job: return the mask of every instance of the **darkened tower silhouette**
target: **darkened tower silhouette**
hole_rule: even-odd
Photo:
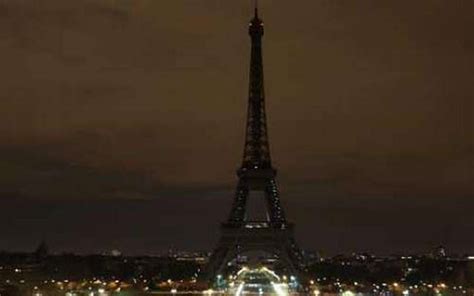
[[[228,223],[237,226],[245,222],[246,218],[246,207],[247,199],[251,190],[260,191],[264,191],[266,199],[269,218],[269,222],[274,226],[282,225],[286,222],[284,213],[280,205],[278,190],[275,180],[276,172],[272,167],[269,144],[265,108],[265,102],[263,68],[262,49],[262,37],[264,33],[263,21],[259,18],[257,7],[254,18],[250,21],[249,32],[252,41],[251,52],[249,94],[247,115],[246,134],[242,165],[238,172],[239,181],[233,206]]]
[[[232,208],[227,222],[222,224],[222,235],[217,247],[210,259],[206,274],[209,279],[223,271],[227,263],[243,252],[250,251],[264,251],[276,255],[289,272],[297,273],[302,266],[301,254],[294,240],[292,224],[288,223],[280,203],[279,193],[275,179],[277,171],[272,167],[265,109],[265,99],[262,48],[262,37],[264,33],[263,23],[259,16],[257,7],[255,9],[255,14],[249,25],[249,34],[251,38],[251,56],[246,133],[242,164],[237,173],[239,179]],[[252,221],[248,214],[248,198],[256,198],[249,193],[261,193],[265,200],[266,219],[262,221]]]

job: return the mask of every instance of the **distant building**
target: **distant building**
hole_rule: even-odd
[[[45,241],[42,241],[37,248],[34,253],[35,259],[39,260],[39,261],[43,260],[47,258],[49,254],[49,249]]]

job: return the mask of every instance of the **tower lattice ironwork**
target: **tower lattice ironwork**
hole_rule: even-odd
[[[293,225],[287,222],[284,211],[281,205],[279,193],[276,181],[276,171],[272,165],[269,143],[265,104],[264,80],[262,50],[262,39],[264,32],[263,22],[256,6],[254,16],[249,25],[249,33],[251,40],[251,53],[247,117],[245,142],[241,167],[237,170],[238,182],[234,200],[228,220],[222,224],[220,240],[210,259],[207,269],[204,273],[208,280],[223,272],[228,263],[244,252],[251,251],[264,251],[276,255],[289,273],[298,274],[303,265],[301,253],[295,242],[293,232]],[[247,203],[251,192],[262,192],[265,199],[267,220],[262,221],[251,221],[247,214],[248,207]]]
[[[262,46],[262,37],[264,33],[263,21],[258,17],[258,9],[256,8],[254,17],[251,21],[249,27],[249,33],[252,42],[251,49],[250,76],[249,88],[246,133],[242,164],[238,172],[239,181],[236,192],[236,197],[229,218],[229,224],[240,225],[245,222],[245,214],[247,198],[250,190],[263,190],[265,193],[270,223],[275,226],[282,225],[286,222],[285,216],[280,204],[278,189],[275,181],[276,171],[272,166],[270,152],[265,106],[264,80],[263,69]]]

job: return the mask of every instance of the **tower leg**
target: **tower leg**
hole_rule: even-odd
[[[200,275],[200,279],[209,283],[213,282],[218,274],[222,274],[225,268],[227,263],[229,262],[238,255],[237,249],[235,247],[223,246],[219,246],[213,253],[209,260],[208,264],[204,270]]]

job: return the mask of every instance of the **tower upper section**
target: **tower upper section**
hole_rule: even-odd
[[[250,21],[249,28],[249,35],[253,38],[260,38],[263,36],[264,32],[264,27],[263,22],[259,17],[258,13],[258,9],[256,6],[253,19]]]
[[[264,33],[263,21],[259,16],[257,7],[255,13],[249,24],[249,34],[251,38],[251,51],[249,81],[249,91],[247,116],[246,137],[244,151],[243,163],[240,172],[249,175],[249,171],[258,171],[261,173],[266,172],[265,175],[269,174],[267,177],[274,175],[274,170],[272,169],[266,119],[265,106],[264,77],[263,68],[262,45],[262,37]]]

